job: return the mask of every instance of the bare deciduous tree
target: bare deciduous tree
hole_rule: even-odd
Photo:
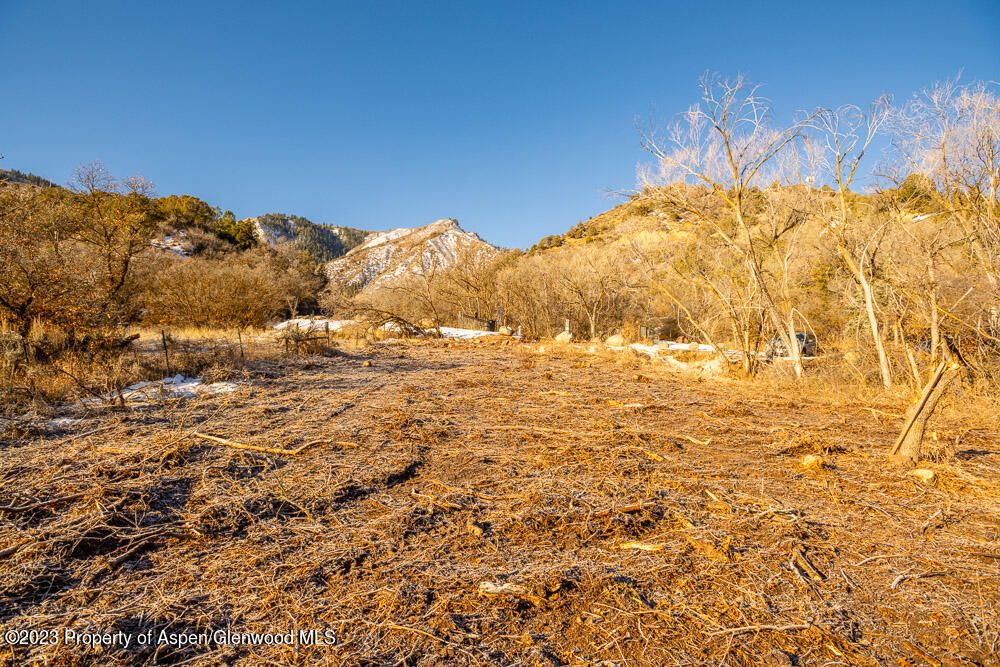
[[[738,299],[720,297],[739,332],[738,338],[749,341],[755,320],[741,311],[755,308],[766,315],[791,355],[796,377],[802,374],[801,356],[790,305],[778,303],[773,283],[765,273],[763,252],[774,250],[761,242],[758,222],[748,209],[754,188],[762,184],[768,167],[782,151],[801,136],[811,117],[801,117],[786,127],[775,127],[769,103],[758,94],[758,87],[747,83],[741,76],[731,81],[707,75],[701,80],[702,102],[681,115],[663,136],[654,129],[643,133],[642,146],[657,158],[657,169],[644,171],[640,177],[653,197],[686,212],[708,227],[726,250],[738,257],[747,278],[729,280],[732,285],[743,285]],[[752,372],[757,362],[750,344],[744,346],[746,372]],[[717,285],[705,283],[714,294],[723,295]]]
[[[877,353],[882,384],[886,389],[892,386],[892,375],[879,322],[875,293],[872,284],[873,266],[872,251],[876,239],[883,229],[864,230],[858,221],[862,218],[851,204],[851,187],[858,173],[858,169],[871,143],[890,114],[890,100],[882,96],[865,110],[853,105],[847,105],[834,109],[824,109],[817,114],[815,126],[824,138],[829,155],[830,174],[836,186],[838,209],[835,219],[827,219],[827,228],[836,244],[837,251],[844,265],[861,288],[872,337]]]

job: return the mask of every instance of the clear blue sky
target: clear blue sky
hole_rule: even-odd
[[[963,79],[1000,79],[1000,0],[983,0],[666,2],[312,2],[60,2],[0,0],[0,153],[7,155],[0,167],[30,171],[64,183],[78,163],[100,159],[116,175],[142,174],[154,182],[160,194],[190,193],[243,217],[273,211],[293,213],[318,221],[374,229],[418,225],[449,216],[498,245],[525,246],[612,206],[607,192],[633,188],[640,152],[634,117],[679,112],[696,100],[696,80],[703,71],[742,72],[766,85],[765,92],[781,110],[869,101],[882,91],[904,98],[920,87],[963,71]]]

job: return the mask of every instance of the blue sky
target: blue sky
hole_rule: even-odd
[[[997,0],[794,2],[438,2],[60,2],[0,0],[0,153],[6,155],[0,167],[30,171],[63,183],[79,163],[100,159],[116,176],[140,173],[154,182],[160,194],[190,193],[244,217],[278,210],[319,221],[373,229],[413,226],[450,216],[495,244],[523,247],[608,208],[618,201],[607,193],[634,188],[636,164],[644,160],[633,119],[679,112],[697,99],[696,80],[706,70],[744,74],[759,82],[780,111],[868,101],[884,91],[903,99],[922,86],[963,72],[963,79],[1000,79],[1000,4]]]

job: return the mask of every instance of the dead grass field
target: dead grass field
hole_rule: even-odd
[[[336,645],[259,646],[206,644],[94,648],[73,644],[11,645],[0,640],[0,660],[8,664],[195,664],[504,665],[997,664],[1000,639],[1000,431],[996,414],[941,415],[926,463],[937,475],[929,484],[884,464],[883,450],[899,430],[901,406],[811,399],[734,382],[691,379],[645,363],[516,345],[429,342],[379,345],[335,356],[257,361],[237,393],[103,412],[58,433],[38,430],[7,438],[0,447],[0,637],[7,630],[200,633],[229,628],[233,633],[332,630]],[[307,447],[294,456],[242,450],[191,436],[195,431],[269,449]],[[806,471],[799,462],[804,454],[823,454],[826,466]]]

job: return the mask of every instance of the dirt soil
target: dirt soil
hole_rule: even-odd
[[[1000,430],[996,415],[936,419],[926,467],[936,472],[930,483],[885,464],[884,451],[900,428],[899,406],[800,399],[740,383],[686,377],[647,363],[496,343],[387,343],[334,356],[257,363],[235,393],[94,413],[60,432],[44,429],[7,436],[0,445],[0,637],[0,664],[692,665],[1000,664]],[[215,631],[234,634],[318,632],[285,644],[235,644]],[[197,432],[252,446],[302,451],[282,454],[243,450],[192,435]],[[82,643],[86,632],[108,633],[101,647]],[[822,456],[824,465],[807,469],[800,461],[808,453]],[[131,637],[127,648],[110,637]]]

